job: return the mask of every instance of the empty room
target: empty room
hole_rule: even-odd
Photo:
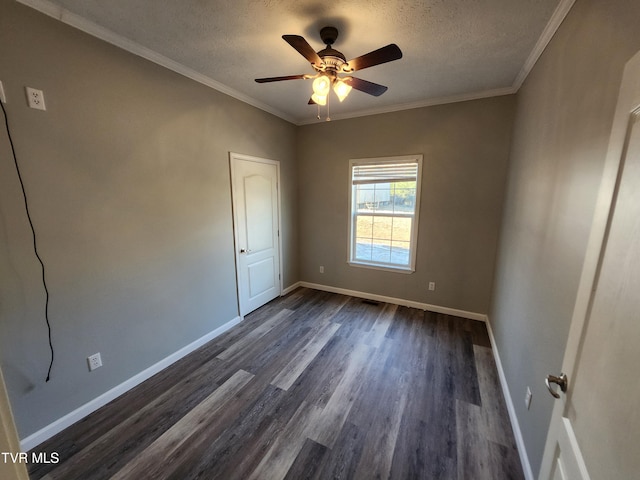
[[[635,369],[640,360],[640,3],[635,0],[338,1],[288,0],[195,1],[0,0],[0,425],[0,479],[108,479],[633,479],[640,473],[640,390]]]

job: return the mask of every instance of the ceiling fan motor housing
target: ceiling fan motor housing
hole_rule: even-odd
[[[322,40],[325,45],[330,46],[335,42],[338,36],[338,32],[337,27],[327,26],[320,29],[320,36]]]
[[[318,56],[322,59],[324,65],[314,66],[314,68],[319,72],[323,72],[334,78],[335,78],[342,69],[342,65],[346,64],[346,57],[339,51],[332,48],[332,45],[338,37],[338,32],[337,28],[330,26],[325,26],[320,31],[320,37],[327,47],[317,52]]]
[[[324,65],[316,66],[314,65],[317,71],[326,73],[333,76],[337,75],[342,70],[342,66],[346,63],[346,58],[342,53],[329,47],[318,52],[318,56],[322,59]]]

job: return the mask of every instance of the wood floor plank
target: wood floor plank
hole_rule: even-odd
[[[429,347],[423,347],[428,354],[428,361],[423,382],[411,382],[401,426],[402,435],[398,439],[392,467],[392,478],[441,478],[445,479],[456,478],[457,448],[455,408],[455,361],[452,336],[455,330],[446,316],[440,316],[434,326],[433,336],[425,336],[425,342]],[[405,337],[411,333],[405,325]],[[396,332],[402,331],[397,327]]]
[[[307,439],[295,460],[285,476],[285,480],[312,480],[318,478],[317,474],[329,450],[324,446]]]
[[[183,398],[182,405],[174,405],[169,412],[165,413],[157,425],[166,424],[179,417],[217,386],[212,372],[215,368],[215,357],[219,351],[218,347],[212,344],[208,344],[177,361],[170,369],[165,369],[131,390],[127,394],[117,398],[100,409],[39,446],[38,451],[49,453],[55,452],[62,458],[75,458],[74,461],[86,456],[93,464],[113,449],[104,451],[103,447],[89,448],[92,444],[110,433],[122,431],[122,423],[144,411],[152,399],[159,402],[170,397],[167,393],[175,388],[181,391]],[[39,478],[60,466],[52,463],[31,464],[30,471],[32,478]],[[131,442],[139,445],[153,439],[154,430],[163,433],[156,428],[147,430],[145,425],[145,431],[139,433],[149,440],[138,439]],[[135,430],[127,430],[129,438],[136,438]],[[113,455],[123,458],[124,453],[115,451]],[[135,455],[135,451],[127,447],[127,454]],[[164,402],[165,409],[169,409],[168,403]],[[73,478],[71,473],[67,473],[67,478]],[[205,364],[209,364],[204,369],[200,368]],[[87,449],[91,450],[95,453],[88,453]],[[85,467],[79,466],[80,471]],[[106,442],[112,444],[111,439]]]
[[[303,402],[288,423],[285,428],[275,440],[273,444],[256,468],[250,475],[247,480],[262,480],[266,479],[275,480],[280,480],[284,478],[291,467],[303,446],[307,438],[305,434],[309,427],[310,419],[314,417],[318,407],[309,406],[306,402]]]
[[[387,330],[386,337],[397,340],[407,338],[408,334],[410,330],[410,325],[408,324],[407,319],[410,313],[410,308],[403,306],[398,306],[396,313],[391,324]]]
[[[49,479],[97,479],[108,478],[120,467],[132,458],[180,419],[218,387],[215,381],[215,371],[207,364],[162,394],[152,399],[147,398],[147,404],[138,411],[131,415],[113,428],[73,455],[68,460],[57,465],[48,474]]]
[[[474,353],[476,361],[478,365],[478,380],[482,402],[482,406],[483,432],[488,439],[496,443],[515,450],[516,447],[509,420],[509,416],[506,405],[500,382],[498,377],[497,370],[491,349],[480,346],[474,346]]]
[[[267,319],[262,323],[239,339],[234,343],[219,354],[218,354],[217,358],[224,360],[231,360],[241,352],[245,351],[250,344],[255,342],[268,333],[276,326],[280,324],[283,319],[288,317],[295,312],[292,310],[282,309],[274,315]]]
[[[479,480],[491,480],[495,477],[490,462],[489,442],[483,437],[481,430],[482,420],[481,407],[457,399],[456,404],[456,424],[458,443],[458,450],[457,454],[458,462],[458,480],[465,480],[469,478],[473,478]]]
[[[255,341],[249,343],[243,350],[239,350],[229,361],[223,361],[219,383],[227,379],[240,368],[256,375],[266,373],[272,377],[276,375],[306,340],[309,333],[315,325],[311,322],[300,321],[299,314],[280,316],[281,322],[275,326]]]
[[[489,441],[488,443],[490,455],[489,460],[494,472],[494,478],[501,478],[507,480],[524,480],[525,478],[517,452],[512,448]]]
[[[166,467],[162,462],[165,458],[170,457],[173,452],[186,442],[196,432],[207,424],[208,419],[215,415],[224,408],[225,404],[233,399],[233,396],[253,378],[252,374],[240,370],[162,435],[132,461],[111,478],[114,480],[124,480],[134,478],[164,478],[167,472]]]
[[[316,421],[307,433],[309,438],[327,447],[332,448],[342,428],[356,396],[363,384],[368,363],[375,349],[363,344],[357,344],[353,354],[345,372],[332,395],[324,408],[315,410]]]
[[[397,399],[405,392],[400,389],[408,390],[408,383],[397,384],[406,372],[402,367],[402,362],[398,361],[398,350],[402,347],[394,340],[385,338],[380,346],[376,348],[365,373],[364,384],[359,393],[355,398],[347,420],[367,433],[375,421],[390,414],[389,408],[395,408]],[[375,416],[371,415],[372,410],[376,412]]]
[[[365,344],[375,347],[379,347],[382,343],[391,324],[398,308],[398,305],[389,304],[385,304],[377,317],[370,330],[361,340]]]
[[[207,480],[286,479],[438,479],[481,478],[523,480],[523,475],[485,324],[467,319],[304,288],[300,288],[248,314],[240,324],[34,450],[62,453],[58,465],[29,465],[31,479],[69,480],[134,479]]]
[[[401,352],[405,358],[405,364],[404,369],[418,376],[424,376],[427,369],[427,363],[430,358],[429,349],[432,345],[430,339],[425,333],[424,311],[416,309],[408,309],[404,310],[406,316],[407,335],[402,344]]]
[[[302,395],[295,396],[267,384],[264,390],[268,393],[271,389],[279,395],[274,403],[262,411],[262,417],[258,425],[246,432],[241,427],[244,423],[243,419],[240,424],[236,424],[215,441],[222,447],[229,442],[237,443],[241,447],[231,455],[227,464],[219,464],[211,465],[209,469],[210,474],[200,477],[209,480],[217,479],[224,480],[236,478],[245,480],[254,471],[273,446],[275,441],[283,434],[291,419],[301,407],[304,401]],[[176,475],[175,480],[184,480]]]
[[[346,422],[343,427],[330,454],[325,457],[321,470],[316,473],[316,480],[324,480],[328,479],[341,480],[353,479],[362,454],[365,438],[365,432],[350,422]]]
[[[283,398],[283,391],[277,388],[267,384],[256,382],[255,391],[259,392],[253,401],[247,402],[246,408],[241,408],[234,422],[225,429],[220,436],[202,435],[195,442],[190,442],[182,460],[168,478],[178,480],[185,480],[199,478],[210,480],[236,478],[244,478],[244,473],[239,471],[238,466],[246,456],[246,449],[251,447],[268,429],[273,437],[277,434],[272,427],[276,425],[270,421],[269,415],[273,413]]]
[[[476,365],[476,358],[474,354],[474,348],[471,334],[461,328],[460,323],[457,326],[454,357],[456,361],[455,366],[455,386],[456,398],[477,405],[481,404],[480,390]]]
[[[474,320],[468,319],[464,319],[464,328],[471,333],[472,337],[473,344],[483,347],[491,348],[491,343],[488,332],[485,322]]]
[[[279,373],[315,334],[320,326],[316,325],[304,326],[303,321],[283,331],[274,334],[269,337],[267,342],[262,343],[243,361],[239,363],[243,368],[257,375],[266,376],[272,379]]]
[[[330,322],[325,322],[318,331],[296,354],[285,366],[273,380],[272,384],[284,390],[288,390],[329,341],[341,325]]]
[[[359,465],[353,478],[357,479],[388,478],[390,474],[402,418],[407,401],[409,376],[406,372],[392,372],[392,376],[389,380],[388,386],[378,400],[382,407],[370,423],[362,451]]]
[[[363,299],[350,297],[344,306],[335,316],[333,321],[342,325],[341,331],[341,335],[346,337],[353,335],[359,337],[370,330],[379,314],[383,308],[383,304],[372,304]]]
[[[337,315],[345,306],[350,299],[350,297],[342,295],[332,295],[323,302],[321,310],[315,321],[328,321],[330,320],[336,323],[335,318]]]
[[[305,371],[292,386],[289,391],[294,395],[299,395],[308,403],[320,407],[324,407],[332,396],[355,352],[355,346],[357,342],[347,339],[339,335],[334,335],[309,365]]]

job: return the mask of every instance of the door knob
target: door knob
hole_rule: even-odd
[[[559,377],[552,375],[547,375],[545,382],[548,389],[551,395],[556,399],[560,398],[560,394],[555,390],[551,386],[552,383],[558,385],[563,393],[567,391],[568,381],[567,374],[561,373]]]

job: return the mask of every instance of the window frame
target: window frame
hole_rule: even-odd
[[[417,253],[422,176],[423,154],[392,156],[387,157],[352,159],[349,162],[348,189],[349,193],[348,198],[349,203],[348,222],[348,254],[347,263],[351,266],[409,274],[415,272],[415,268]],[[417,164],[415,207],[411,230],[409,250],[409,264],[405,266],[386,262],[366,261],[356,259],[356,218],[360,215],[355,207],[353,173],[354,167],[365,165],[379,165],[403,163]],[[403,215],[390,215],[405,218],[412,215],[401,214]],[[370,216],[376,216],[374,211]]]

